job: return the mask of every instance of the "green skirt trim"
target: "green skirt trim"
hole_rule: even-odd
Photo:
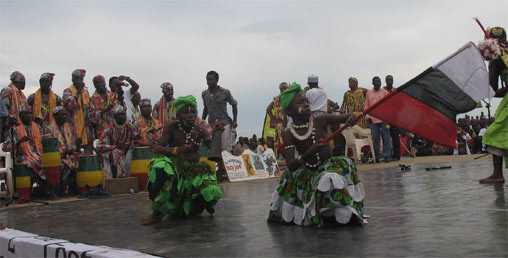
[[[487,129],[485,134],[483,138],[483,144],[494,147],[501,150],[508,151],[508,94],[506,94],[499,105],[496,110],[495,116],[495,120]]]
[[[155,182],[158,169],[164,169],[165,174],[168,176],[159,194],[154,200],[152,206],[153,210],[165,215],[186,216],[199,214],[206,208],[212,208],[223,195],[222,190],[218,184],[216,176],[210,170],[208,165],[203,163],[193,163],[176,158],[160,157],[153,159],[149,170],[149,182]]]

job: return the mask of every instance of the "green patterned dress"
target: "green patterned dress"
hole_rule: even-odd
[[[505,159],[508,158],[508,94],[506,94],[498,106],[495,113],[495,120],[487,129],[485,134],[482,139],[485,145],[488,152],[495,155],[504,157]],[[500,78],[503,84],[508,84],[508,71],[505,64],[505,67],[500,74]],[[505,162],[505,166],[508,167],[508,162]]]
[[[362,183],[359,180],[355,165],[349,158],[336,156],[331,158],[314,171],[308,168],[301,168],[294,171],[286,170],[281,178],[278,186],[272,195],[272,199],[269,220],[307,226],[314,225],[322,225],[325,223],[330,223],[347,224],[354,220],[360,223],[366,223],[363,212],[363,202],[365,194]]]
[[[152,200],[152,208],[155,214],[184,217],[200,214],[205,209],[210,212],[219,199],[223,198],[223,193],[218,183],[215,175],[207,164],[197,162],[193,163],[176,157],[171,157],[161,156],[153,159],[150,164],[149,173],[149,185],[148,189]]]

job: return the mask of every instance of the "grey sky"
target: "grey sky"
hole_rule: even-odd
[[[141,85],[141,94],[155,101],[161,95],[159,86],[164,80],[175,84],[176,95],[192,94],[198,97],[206,86],[205,75],[208,70],[216,70],[221,74],[220,84],[230,89],[239,102],[239,131],[241,135],[260,134],[265,107],[277,93],[278,82],[293,81],[305,83],[308,74],[319,74],[321,85],[333,100],[340,101],[347,88],[347,77],[356,76],[363,87],[370,87],[371,78],[376,75],[394,74],[396,84],[401,84],[447,56],[469,41],[478,42],[483,36],[471,17],[479,16],[485,25],[507,25],[504,10],[508,10],[508,0],[482,2],[478,1],[413,1],[409,0],[389,1],[207,1],[50,1],[0,0],[0,85],[6,86],[12,70],[21,70],[27,77],[27,95],[37,87],[40,74],[44,72],[56,72],[53,88],[59,95],[70,83],[70,74],[74,68],[85,68],[88,72],[86,82],[93,93],[92,77],[97,74],[108,76],[123,74],[131,76]]]

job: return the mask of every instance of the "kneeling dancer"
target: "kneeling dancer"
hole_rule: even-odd
[[[196,126],[197,112],[197,103],[195,97],[191,96],[177,98],[175,103],[176,119],[164,128],[162,137],[153,148],[156,153],[161,155],[151,160],[149,171],[149,182],[148,189],[153,211],[152,217],[147,220],[144,224],[150,224],[158,222],[166,215],[182,217],[200,214],[205,208],[209,214],[215,213],[214,206],[223,195],[222,191],[217,182],[216,176],[208,165],[200,162],[199,148],[202,143],[209,142],[211,136],[210,132],[201,126]]]
[[[347,224],[351,222],[360,223],[365,223],[363,212],[363,205],[364,193],[363,186],[358,177],[355,165],[349,158],[331,155],[331,149],[329,145],[319,143],[320,139],[325,139],[327,135],[327,126],[346,122],[353,123],[353,117],[349,116],[325,114],[317,117],[313,117],[300,85],[293,83],[291,87],[280,95],[281,106],[285,113],[292,118],[292,122],[283,134],[284,144],[284,156],[289,168],[284,172],[276,189],[273,194],[268,222],[275,222],[291,223],[302,225]]]

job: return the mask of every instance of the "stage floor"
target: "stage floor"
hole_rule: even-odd
[[[359,173],[366,187],[366,211],[371,217],[368,225],[321,229],[268,224],[266,220],[270,197],[277,181],[273,179],[224,184],[225,198],[219,203],[214,218],[204,214],[200,217],[185,220],[169,221],[157,226],[140,226],[140,220],[150,212],[150,205],[146,194],[127,195],[98,200],[87,200],[2,210],[0,216],[12,228],[51,237],[90,244],[132,249],[166,257],[315,257],[319,256],[336,257],[398,257],[402,256],[449,257],[483,257],[506,256],[508,252],[508,188],[504,186],[484,186],[477,183],[478,179],[488,175],[492,168],[489,158],[480,160],[451,163],[453,169],[445,170],[424,171],[429,165],[413,165],[412,171],[402,172],[396,168]]]

